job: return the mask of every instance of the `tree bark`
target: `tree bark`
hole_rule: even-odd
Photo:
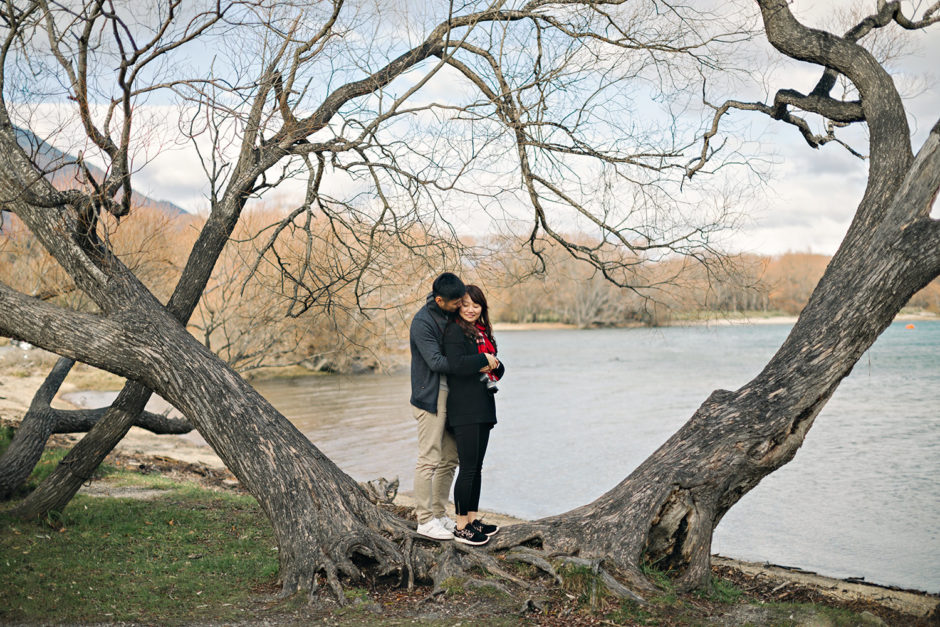
[[[40,458],[49,437],[55,430],[57,419],[54,411],[49,405],[73,365],[73,360],[60,358],[35,394],[27,411],[9,446],[0,459],[0,500],[5,500],[25,482]]]
[[[188,417],[237,478],[256,497],[271,520],[279,544],[282,580],[286,591],[315,586],[315,574],[324,571],[333,583],[341,573],[356,579],[361,574],[353,559],[365,558],[376,563],[376,572],[384,574],[404,568],[405,559],[401,549],[382,534],[403,539],[411,534],[404,522],[374,506],[357,483],[345,474],[237,374],[197,341],[161,307],[154,303],[148,316],[120,317],[121,325],[115,324],[115,315],[107,318],[71,312],[25,297],[0,283],[0,304],[9,314],[0,321],[0,333],[32,337],[49,346],[55,346],[73,358],[125,376],[159,393]],[[78,324],[97,341],[89,343],[73,332]]]
[[[405,570],[406,556],[386,535],[403,539],[411,535],[405,523],[371,504],[359,485],[338,468],[235,372],[196,340],[179,324],[194,308],[216,258],[237,219],[248,190],[232,187],[223,211],[205,227],[186,267],[196,279],[179,283],[179,300],[164,308],[118,259],[85,234],[69,206],[44,207],[26,200],[55,194],[45,182],[32,176],[32,166],[20,150],[8,122],[0,130],[6,149],[0,163],[0,185],[7,208],[14,211],[49,252],[72,274],[78,286],[95,300],[102,314],[76,312],[31,299],[0,283],[0,333],[15,338],[32,338],[38,346],[118,374],[138,383],[138,390],[125,391],[114,406],[122,410],[122,420],[100,422],[113,429],[107,446],[93,451],[72,449],[84,470],[75,472],[69,463],[61,465],[66,490],[52,488],[44,494],[70,494],[101,461],[86,462],[107,453],[131,425],[131,416],[140,410],[152,389],[185,414],[234,474],[258,500],[272,522],[279,546],[280,572],[285,592],[316,587],[316,574],[322,571],[338,593],[340,573],[357,579],[361,574],[353,560],[365,556],[378,574]],[[20,508],[20,515],[33,516],[53,506],[40,494]],[[24,192],[17,182],[33,180],[32,188]],[[250,187],[253,178],[246,176],[244,184]]]
[[[134,425],[139,423],[152,393],[149,389],[133,381],[128,381],[113,404],[108,408],[88,433],[65,457],[49,477],[19,505],[20,515],[27,518],[40,517],[51,511],[61,511],[69,502],[107,456]],[[211,275],[212,270],[235,225],[243,203],[237,198],[224,202],[212,212],[197,241],[167,307],[168,311],[184,324],[191,316]],[[148,420],[156,424],[157,417],[151,416]]]

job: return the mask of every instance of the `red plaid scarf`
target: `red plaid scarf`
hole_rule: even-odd
[[[478,332],[476,337],[476,341],[479,354],[488,353],[495,355],[497,351],[492,339],[486,330],[485,326],[478,321],[475,325]],[[496,381],[497,379],[494,373],[491,372],[486,374],[491,380]]]

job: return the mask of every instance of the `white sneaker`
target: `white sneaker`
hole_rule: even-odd
[[[456,528],[456,522],[452,519],[445,515],[437,519],[441,524],[448,532],[453,533]]]
[[[417,527],[417,532],[419,535],[438,540],[450,540],[454,538],[453,533],[444,528],[439,519],[432,519],[426,523],[420,524]]]

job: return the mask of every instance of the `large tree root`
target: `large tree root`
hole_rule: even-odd
[[[629,599],[641,605],[646,603],[645,599],[619,582],[612,574],[602,567],[602,559],[588,559],[565,555],[553,556],[548,553],[524,547],[515,547],[505,554],[505,560],[521,562],[534,566],[549,575],[560,586],[564,585],[564,578],[550,561],[554,559],[556,564],[577,566],[590,569],[596,580],[604,586],[609,593],[619,598]]]
[[[542,560],[550,566],[553,562],[597,566],[597,573],[605,582],[611,593],[641,603],[645,602],[642,595],[657,592],[657,587],[639,570],[639,564],[614,559],[606,543],[622,536],[615,530],[606,526],[603,534],[592,534],[588,528],[597,526],[578,517],[559,516],[535,522],[518,524],[506,527],[490,543],[492,550],[507,551],[506,556],[529,563],[556,578],[558,573],[546,569],[534,559]]]
[[[418,535],[410,524],[394,515],[383,512],[376,524],[360,528],[340,542],[319,549],[307,567],[284,577],[282,594],[287,596],[307,588],[312,603],[325,591],[333,602],[344,605],[351,601],[344,592],[344,586],[364,584],[412,588],[419,584],[431,584],[431,591],[425,600],[430,601],[454,591],[488,588],[508,596],[527,599],[526,608],[538,607],[538,601],[533,593],[546,585],[568,588],[568,577],[587,577],[591,586],[591,598],[603,597],[625,599],[643,605],[647,603],[644,594],[657,588],[639,573],[624,577],[623,570],[601,558],[587,558],[572,554],[527,546],[538,534],[552,535],[536,524],[514,525],[504,528],[505,539],[496,543],[497,535],[487,547],[472,547],[448,541],[433,541]],[[549,578],[516,575],[513,571],[513,563],[530,565]]]
[[[378,508],[371,508],[367,522],[356,522],[351,528],[329,529],[323,538],[311,538],[292,547],[281,546],[281,597],[288,597],[300,592],[307,591],[312,602],[324,584],[338,604],[345,605],[344,582],[355,583],[366,581],[373,583],[382,582],[387,585],[412,587],[415,581],[427,580],[430,567],[430,552],[415,541],[419,537],[405,519]]]

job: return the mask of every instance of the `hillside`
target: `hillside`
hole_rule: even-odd
[[[16,131],[20,145],[46,173],[46,177],[59,189],[69,189],[77,187],[81,178],[76,157],[61,151],[29,131],[16,127]],[[133,192],[131,200],[133,206],[154,209],[173,217],[186,214],[186,210],[170,201],[155,199]],[[85,165],[94,178],[101,180],[105,177],[105,171],[87,162]]]

